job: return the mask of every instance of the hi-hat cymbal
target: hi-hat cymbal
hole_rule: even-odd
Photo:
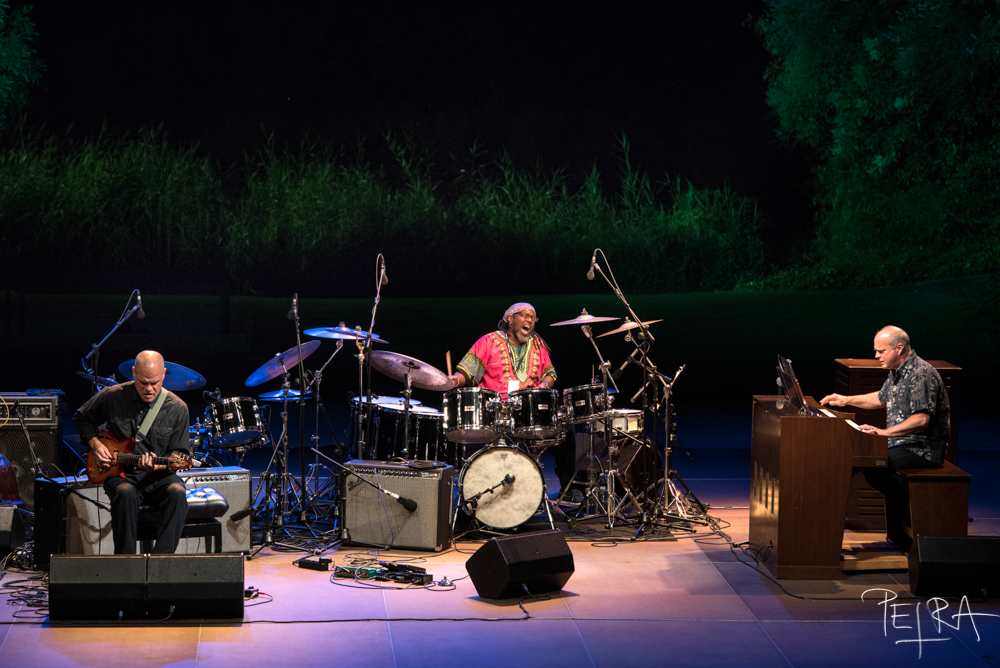
[[[163,388],[173,392],[198,389],[206,384],[205,378],[193,370],[175,363],[164,362],[166,373],[163,383]],[[119,366],[119,372],[129,380],[134,380],[132,369],[134,365],[134,359],[123,362]]]
[[[293,369],[300,361],[297,346],[276,355],[251,374],[244,384],[249,387],[255,386],[279,376]],[[320,345],[321,341],[309,341],[301,345],[302,355],[303,360],[315,351]]]
[[[622,325],[615,329],[599,335],[594,338],[599,338],[627,331],[639,327],[639,324],[630,320],[626,317],[626,321]],[[662,321],[662,319],[656,319],[658,320],[647,321],[643,321],[642,325],[648,326],[648,325]]]
[[[346,327],[343,321],[336,327],[316,328],[305,330],[303,333],[309,336],[320,338],[354,340],[368,338],[368,332],[354,329]],[[371,337],[372,342],[388,344],[388,342],[372,332]]]
[[[283,390],[278,390],[258,395],[258,398],[264,401],[279,402],[283,402]],[[301,397],[301,393],[299,390],[291,389],[288,392],[288,401],[293,402],[298,401]],[[306,397],[308,400],[312,395],[312,391],[306,391]]]
[[[107,378],[98,376],[94,374],[89,374],[83,371],[76,371],[77,375],[89,381],[94,382],[100,387],[108,387],[118,384],[113,375]]]
[[[404,381],[406,375],[409,375],[411,385],[423,389],[435,391],[445,391],[453,389],[454,384],[447,374],[432,366],[413,358],[397,353],[386,351],[373,351],[370,356],[372,366],[381,372],[399,381]]]
[[[550,326],[579,325],[585,325],[597,322],[611,321],[621,319],[617,317],[600,317],[589,315],[584,307],[580,316],[571,320],[552,323]]]

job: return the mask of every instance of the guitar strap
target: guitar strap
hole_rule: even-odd
[[[143,441],[145,437],[155,420],[164,402],[166,391],[161,389],[161,390],[151,409],[147,414],[139,428],[138,432],[135,437],[135,443],[137,444]]]

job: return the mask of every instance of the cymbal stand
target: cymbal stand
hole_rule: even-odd
[[[320,447],[320,431],[319,424],[322,407],[321,392],[321,384],[324,370],[343,347],[343,339],[337,339],[335,350],[321,368],[314,372],[312,378],[300,397],[304,399],[309,388],[313,386],[316,406],[315,415],[315,432],[311,438],[315,450]],[[333,473],[326,469],[330,476],[330,482],[321,489],[319,481],[319,472],[320,468],[319,455],[315,455],[314,462],[310,469],[308,477],[315,475],[313,498],[320,497],[334,479]],[[308,493],[308,485],[304,488]]]
[[[283,372],[282,391],[282,431],[267,468],[261,475],[260,480],[252,498],[256,499],[266,484],[266,490],[261,500],[266,510],[262,544],[249,556],[252,557],[263,548],[277,544],[273,537],[276,530],[285,530],[291,515],[291,507],[288,501],[289,493],[294,491],[295,477],[288,472],[287,464],[288,458],[288,397],[290,390],[290,371],[282,364]],[[277,462],[278,473],[270,473],[270,466]],[[256,507],[253,512],[259,512],[260,508]],[[276,493],[278,498],[274,498]]]

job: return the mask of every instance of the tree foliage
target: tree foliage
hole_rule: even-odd
[[[30,43],[35,36],[34,27],[28,17],[31,6],[24,6],[11,10],[7,0],[0,0],[0,132],[5,127],[7,119],[26,105],[28,90],[39,82],[42,66],[34,57]]]
[[[768,10],[757,25],[774,60],[767,73],[769,102],[779,120],[781,137],[815,148],[822,161],[816,173],[821,213],[813,258],[838,282],[853,277],[856,282],[907,280],[936,275],[990,271],[996,269],[1000,168],[1000,3],[996,0],[943,0],[933,3],[904,0],[767,0]]]

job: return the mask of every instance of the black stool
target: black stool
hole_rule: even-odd
[[[210,486],[186,489],[187,511],[186,521],[181,538],[206,538],[206,553],[222,553],[222,526],[218,518],[224,515],[229,509],[228,501],[216,490]],[[139,522],[137,534],[140,545],[140,553],[147,554],[151,552],[159,524],[158,508],[142,504],[139,509]]]

